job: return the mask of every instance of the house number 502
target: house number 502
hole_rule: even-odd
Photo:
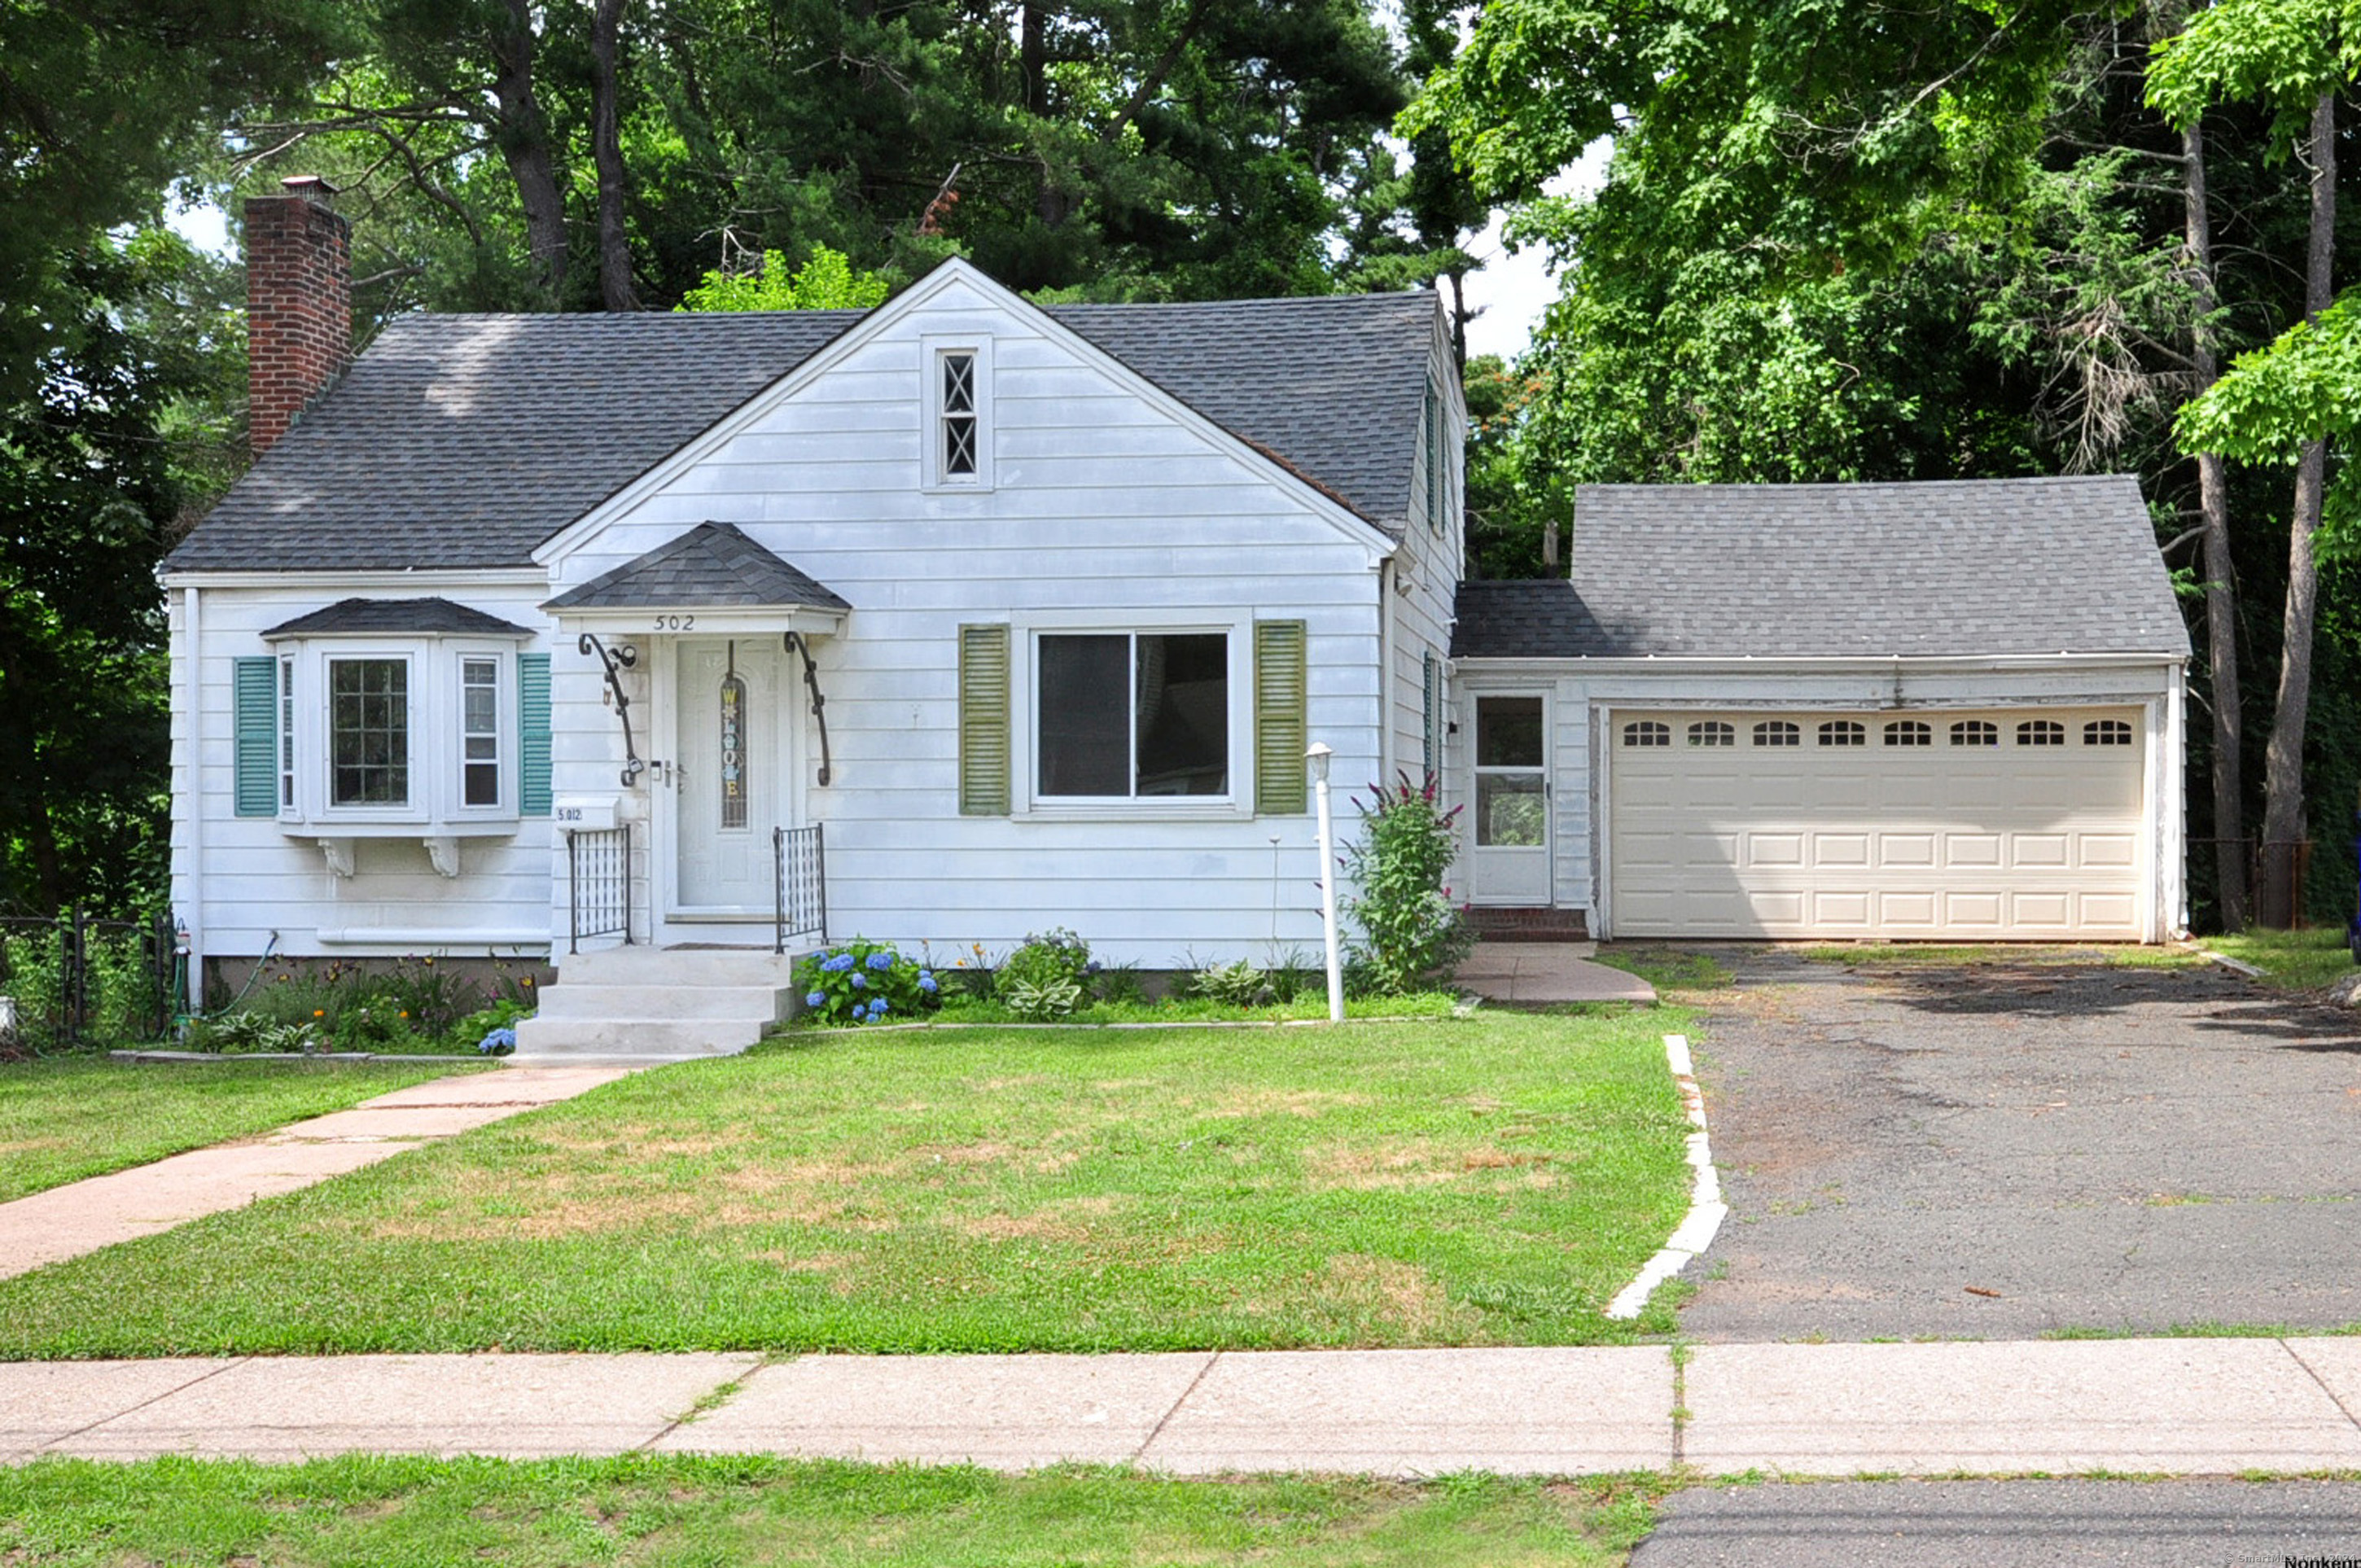
[[[693,629],[696,617],[692,615],[659,615],[654,618],[653,630],[660,631],[686,631]]]

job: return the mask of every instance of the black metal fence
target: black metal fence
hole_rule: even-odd
[[[631,944],[631,831],[629,823],[609,829],[570,829],[566,832],[570,920],[569,952],[579,953],[579,940],[620,934],[626,946]]]
[[[774,832],[776,923],[774,951],[783,953],[790,939],[814,938],[823,945],[827,942],[826,872],[823,828],[818,824],[792,829],[778,827]]]
[[[179,956],[174,925],[169,914],[142,920],[98,920],[77,907],[54,917],[0,917],[0,1048],[39,1052],[143,1045],[161,1040],[171,1031],[180,1003]]]

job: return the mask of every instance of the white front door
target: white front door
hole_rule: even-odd
[[[775,896],[772,829],[787,824],[792,760],[784,688],[784,656],[774,639],[683,641],[677,647],[675,759],[669,767],[677,834],[675,908],[682,913],[751,915],[772,913]]]
[[[1550,748],[1547,698],[1539,695],[1498,695],[1475,696],[1476,727],[1473,844],[1470,850],[1471,902],[1489,905],[1540,907],[1552,904],[1549,789]]]

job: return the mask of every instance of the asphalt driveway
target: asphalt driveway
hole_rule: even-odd
[[[1731,1220],[1687,1276],[1702,1287],[1682,1314],[1686,1332],[1710,1341],[1945,1337],[2019,1338],[2068,1328],[2152,1332],[2203,1324],[2335,1327],[2361,1321],[2361,1014],[2290,1001],[2220,970],[2035,965],[1851,971],[1774,949],[1717,952],[1739,978],[1713,1004],[1697,1051]]]

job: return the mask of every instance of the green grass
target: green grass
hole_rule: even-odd
[[[1466,1475],[1417,1485],[1322,1476],[1188,1482],[1126,1471],[1072,1467],[1009,1477],[972,1468],[879,1467],[831,1462],[638,1457],[533,1462],[346,1457],[287,1467],[169,1458],[128,1466],[49,1460],[0,1474],[0,1562],[27,1568],[115,1568],[122,1563],[265,1563],[276,1568],[441,1568],[458,1563],[689,1568],[719,1564],[961,1568],[1007,1564],[1107,1565],[1256,1563],[1276,1568],[1520,1568],[1618,1564],[1650,1528],[1666,1485],[1652,1476],[1551,1483]]]
[[[1328,1015],[1325,991],[1314,988],[1285,1002],[1260,1006],[1241,1006],[1205,997],[1170,997],[1151,1002],[1092,1002],[1055,1023],[1071,1025],[1144,1025],[1166,1026],[1193,1023],[1276,1023],[1323,1021]],[[1401,996],[1351,997],[1345,1001],[1346,1017],[1361,1019],[1440,1018],[1451,1015],[1459,1000],[1455,993],[1431,992]],[[992,998],[959,997],[922,1018],[896,1018],[884,1027],[938,1025],[1022,1026],[1025,1022],[1002,1003]],[[781,1027],[785,1032],[806,1032],[824,1026],[807,1014]]]
[[[0,1065],[0,1201],[351,1106],[357,1102],[450,1073],[453,1067],[254,1063],[135,1064],[97,1058],[67,1056]]]
[[[2132,968],[2189,968],[2204,962],[2202,957],[2182,948],[2115,944],[2049,945],[2033,943],[1969,945],[1906,942],[1861,942],[1815,945],[1801,949],[1806,959],[1859,969],[2103,965]]]
[[[39,1357],[257,1352],[685,1349],[991,1351],[1597,1343],[1670,1331],[1668,1308],[1630,1325],[1598,1316],[1686,1211],[1685,1120],[1664,1067],[1660,1034],[1687,1022],[1673,1011],[1580,1018],[1507,1015],[1285,1030],[851,1032],[798,1036],[735,1058],[648,1072],[318,1186],[0,1283],[0,1357]]]
[[[2355,974],[2356,969],[2343,931],[2330,927],[2292,931],[2252,931],[2201,938],[2199,946],[2262,970],[2261,982],[2279,989],[2302,990],[2321,988]]]
[[[1599,947],[1595,957],[1599,963],[1638,975],[1660,991],[1714,990],[1730,983],[1731,972],[1710,955],[1687,948],[1634,944],[1607,944]]]

